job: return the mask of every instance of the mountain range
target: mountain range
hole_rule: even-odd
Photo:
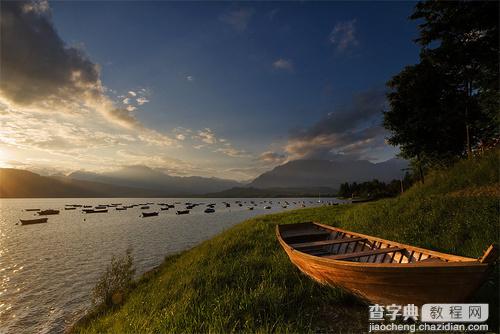
[[[392,159],[379,163],[375,163],[365,160],[295,160],[276,167],[272,170],[264,173],[251,182],[248,186],[258,188],[291,187],[297,188],[306,187],[327,187],[338,189],[341,183],[348,182],[361,182],[376,179],[380,181],[390,181],[401,177],[405,174],[401,170],[408,167],[408,162],[400,159]]]
[[[388,181],[403,176],[402,169],[409,165],[405,160],[393,159],[380,163],[372,163],[368,161],[293,160],[262,174],[248,184],[226,179],[193,176],[187,177],[172,176],[160,171],[144,166],[128,166],[113,172],[97,173],[76,171],[66,176],[43,176],[24,170],[4,168],[0,169],[0,198],[33,197],[173,197],[203,195],[214,197],[243,197],[280,196],[297,194],[304,195],[314,195],[319,191],[323,193],[332,193],[344,182],[359,182],[373,180]]]
[[[118,170],[99,174],[80,171],[74,172],[68,175],[68,178],[78,180],[96,182],[118,186],[139,188],[155,190],[164,194],[164,196],[181,196],[217,192],[242,185],[237,181],[215,178],[210,178],[195,176],[185,177],[171,176],[161,171],[155,170],[148,167],[140,166],[128,166]]]

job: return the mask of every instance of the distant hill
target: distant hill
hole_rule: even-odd
[[[42,176],[25,170],[9,169],[0,169],[0,197],[143,197],[186,197],[203,195],[209,197],[274,197],[297,196],[315,196],[320,193],[324,196],[335,193],[342,182],[359,182],[372,180],[389,181],[402,175],[401,169],[407,167],[407,161],[393,159],[385,162],[376,164],[366,161],[294,160],[261,175],[247,185],[231,180],[193,176],[187,177],[172,176],[145,166],[128,166],[116,171],[99,174],[80,171],[74,172],[67,176]]]
[[[373,163],[365,160],[347,161],[311,160],[295,160],[279,166],[268,172],[264,173],[251,182],[248,186],[256,188],[270,188],[291,187],[295,188],[310,187],[326,187],[338,189],[341,183],[348,182],[359,182],[377,179],[380,181],[388,181],[399,178],[404,174],[401,169],[408,167],[407,161],[398,159],[392,159],[387,161],[379,163]]]
[[[145,166],[128,166],[116,171],[103,173],[99,174],[79,171],[69,174],[68,178],[79,180],[89,181],[127,187],[133,187],[160,191],[161,193],[173,196],[179,196],[193,194],[202,194],[206,193],[217,192],[235,187],[241,186],[240,182],[216,178],[210,178],[194,176],[186,177],[171,176],[164,173]]]
[[[115,186],[107,184],[85,181],[76,180],[65,177],[51,177],[41,176],[35,173],[23,170],[4,168],[0,168],[0,198],[15,198],[76,197],[158,197],[161,192],[144,189]]]
[[[336,195],[337,191],[336,189],[324,187],[294,188],[270,188],[262,189],[250,187],[237,187],[215,193],[206,194],[201,197],[226,198],[258,198],[287,197],[317,197],[320,195],[323,197],[332,197]]]

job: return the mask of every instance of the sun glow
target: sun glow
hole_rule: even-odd
[[[7,154],[4,150],[0,149],[0,168],[4,168],[9,166],[7,166],[7,161],[8,159]]]

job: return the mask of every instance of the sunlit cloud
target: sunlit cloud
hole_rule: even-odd
[[[198,139],[207,144],[216,144],[218,140],[217,139],[215,134],[210,128],[206,128],[202,130],[199,130],[197,134],[194,138]]]
[[[136,102],[139,104],[137,105],[142,105],[149,102],[150,101],[146,98],[144,97],[140,97],[136,99]]]
[[[215,152],[218,152],[226,155],[230,157],[237,158],[249,157],[250,155],[245,151],[236,149],[231,146],[226,146],[228,147],[224,147],[216,149]]]
[[[278,164],[284,162],[286,159],[286,155],[272,151],[265,151],[267,152],[263,152],[259,157],[259,160],[268,163],[274,164]]]

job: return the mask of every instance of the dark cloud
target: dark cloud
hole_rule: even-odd
[[[20,105],[28,105],[38,101],[42,98],[57,96],[65,97],[90,91],[96,93],[99,86],[99,72],[97,66],[86,57],[81,50],[66,46],[64,42],[59,36],[52,23],[48,4],[41,2],[13,1],[1,1],[1,44],[0,64],[1,74],[0,89],[5,97]]]
[[[386,146],[385,139],[386,131],[381,125],[382,113],[386,105],[385,92],[380,89],[374,89],[354,95],[351,103],[338,107],[312,126],[308,128],[299,129],[292,132],[285,149],[290,158],[311,158],[324,159],[331,158],[339,154],[356,158],[366,158],[369,152]]]
[[[0,1],[1,10],[0,41],[0,98],[22,107],[29,106],[39,107],[43,110],[64,110],[68,112],[77,112],[83,105],[99,112],[112,121],[126,127],[140,129],[144,129],[131,111],[123,108],[116,108],[105,92],[100,80],[100,74],[98,65],[94,64],[81,49],[69,46],[61,39],[56,30],[51,19],[51,11],[47,1]],[[138,100],[139,104],[143,104],[144,100]]]

